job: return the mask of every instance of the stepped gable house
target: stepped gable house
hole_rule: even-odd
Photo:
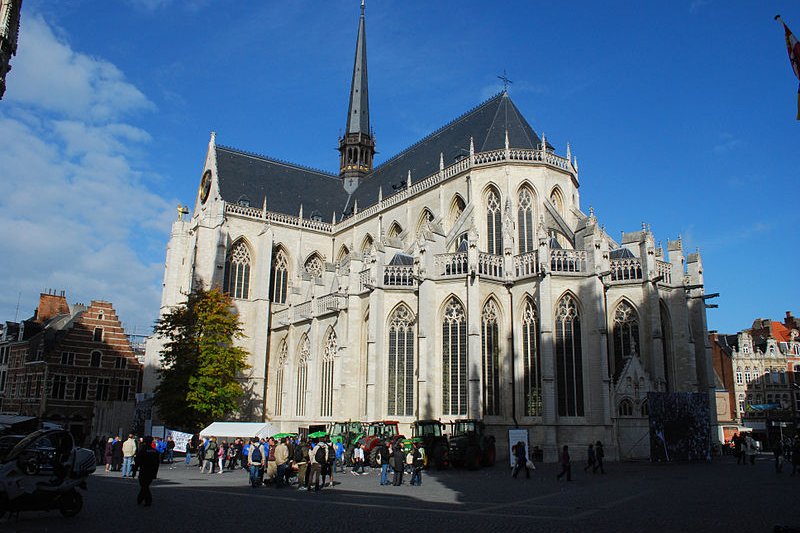
[[[51,292],[40,294],[39,305],[33,317],[20,323],[6,323],[0,343],[0,369],[7,372],[5,383],[0,382],[0,408],[3,412],[35,417],[61,425],[72,432],[78,442],[96,435],[115,435],[120,431],[130,431],[134,412],[134,397],[140,386],[142,370],[111,302],[93,301],[88,307],[81,304],[69,305],[63,292]]]
[[[704,273],[700,253],[685,254],[680,239],[669,241],[665,252],[646,225],[615,240],[603,230],[593,212],[581,209],[578,166],[568,146],[562,152],[535,131],[505,90],[377,166],[369,110],[365,19],[362,5],[345,131],[339,141],[339,173],[329,173],[220,145],[212,132],[192,216],[174,222],[167,250],[161,313],[182,302],[193,286],[220,286],[232,296],[247,336],[240,342],[250,352],[250,405],[240,416],[250,419],[266,417],[286,431],[322,421],[398,419],[404,432],[417,418],[481,418],[503,444],[508,425],[530,427],[532,441],[544,448],[546,460],[555,460],[558,447],[603,440],[611,456],[649,455],[647,392],[682,391],[707,393],[713,410],[715,390],[703,299]],[[151,337],[147,348],[146,391],[154,387],[162,341]]]

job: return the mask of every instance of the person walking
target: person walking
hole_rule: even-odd
[[[732,441],[734,445],[734,452],[737,458],[737,463],[742,465],[746,464],[745,454],[743,448],[744,439],[738,432],[732,437]]]
[[[250,482],[251,488],[256,488],[261,484],[262,472],[261,474],[264,462],[264,456],[263,449],[257,437],[253,437],[250,441],[247,458],[247,463],[250,474]]]
[[[322,466],[322,482],[323,486],[334,487],[334,475],[336,460],[336,449],[331,441],[329,439],[327,443],[328,449],[327,460],[326,464]]]
[[[104,454],[105,466],[105,472],[107,473],[111,471],[113,458],[113,444],[114,440],[113,437],[109,437],[105,446]]]
[[[528,465],[528,456],[525,444],[521,441],[519,441],[511,448],[515,459],[515,463],[512,474],[512,478],[516,479],[519,472],[524,468],[526,473],[526,479],[530,479],[530,471]]]
[[[745,446],[744,444],[745,453],[749,461],[750,465],[754,465],[757,452],[756,445],[754,440],[751,435],[748,434],[745,438]]]
[[[596,465],[596,453],[594,448],[594,444],[590,443],[588,447],[587,454],[587,464],[584,469],[584,473],[591,468],[593,473],[596,473],[595,467]]]
[[[778,439],[773,446],[773,451],[775,462],[775,467],[776,473],[782,473],[782,471],[784,460],[784,456],[783,443]]]
[[[562,470],[556,477],[557,480],[560,480],[562,476],[566,475],[566,480],[571,482],[571,460],[567,445],[564,445],[561,453],[559,458],[559,462],[561,466]]]
[[[603,460],[604,462],[604,448],[602,442],[598,440],[595,444],[595,455],[596,463],[592,470],[594,474],[599,468],[600,474],[605,474]]]
[[[217,452],[217,456],[218,474],[223,474],[224,470],[224,464],[227,456],[228,450],[228,445],[227,441],[223,441],[219,447]]]
[[[376,459],[381,468],[380,481],[381,486],[389,485],[388,476],[390,465],[390,455],[387,442],[383,441],[379,445],[376,455]]]
[[[158,453],[152,446],[153,439],[150,435],[144,438],[144,445],[142,445],[136,455],[136,462],[139,466],[139,480],[140,490],[137,496],[137,504],[142,504],[146,507],[152,506],[152,495],[150,489],[150,485],[157,475],[160,464],[160,458]]]
[[[129,434],[128,439],[123,443],[122,448],[123,459],[122,466],[122,477],[132,477],[132,466],[137,449],[136,442],[133,434]]]

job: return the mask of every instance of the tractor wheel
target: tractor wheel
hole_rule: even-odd
[[[484,454],[482,464],[483,466],[488,467],[494,466],[496,459],[496,449],[494,443],[490,443]]]
[[[66,517],[73,517],[81,511],[83,503],[81,494],[74,490],[63,495],[60,504],[59,512]]]
[[[371,451],[369,454],[369,463],[372,469],[373,468],[378,468],[377,458],[378,450],[378,446],[375,446]]]
[[[434,449],[433,454],[433,464],[437,469],[441,470],[447,466],[446,455],[446,448],[440,445]]]
[[[474,446],[469,448],[465,452],[464,461],[465,467],[469,470],[477,470],[480,466],[481,460],[481,456],[480,451],[478,447]]]

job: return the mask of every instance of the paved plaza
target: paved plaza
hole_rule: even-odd
[[[244,471],[202,475],[196,467],[162,465],[159,480],[153,485],[154,503],[151,508],[138,507],[135,502],[138,483],[101,470],[91,477],[83,512],[76,518],[66,520],[57,513],[22,513],[18,519],[0,520],[0,531],[108,531],[261,531],[279,529],[295,531],[461,530],[466,531],[706,531],[769,532],[777,524],[800,527],[798,504],[800,476],[790,476],[791,467],[776,475],[770,456],[762,455],[754,466],[738,466],[733,458],[723,457],[710,464],[608,463],[606,475],[583,473],[582,465],[574,464],[573,482],[556,481],[557,465],[540,465],[530,479],[511,479],[509,471],[501,466],[474,472],[455,470],[425,473],[422,487],[409,487],[407,475],[403,487],[378,487],[378,471],[361,476],[337,474],[335,487],[317,493],[268,487],[251,489]]]

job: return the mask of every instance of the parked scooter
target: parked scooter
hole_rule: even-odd
[[[87,489],[86,481],[89,475],[95,471],[96,466],[94,453],[90,450],[75,447],[73,437],[69,432],[63,430],[43,429],[30,434],[18,443],[2,460],[0,467],[0,519],[7,513],[17,513],[25,511],[59,510],[64,517],[71,517],[77,515],[83,507],[83,499],[77,488]]]

